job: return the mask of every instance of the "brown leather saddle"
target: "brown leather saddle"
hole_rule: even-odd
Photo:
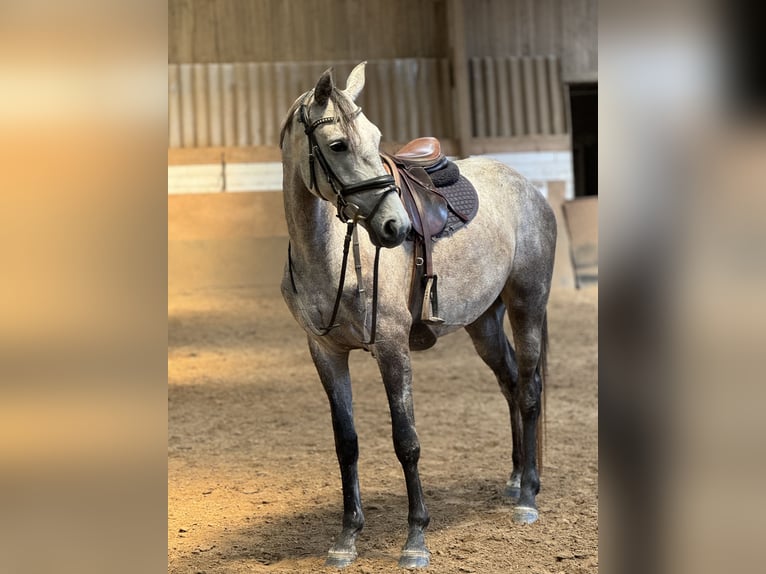
[[[478,211],[478,197],[472,184],[460,174],[457,165],[449,161],[441,151],[439,140],[431,136],[412,140],[393,155],[381,154],[384,166],[394,177],[401,192],[401,198],[412,224],[411,239],[414,243],[414,269],[410,295],[410,311],[414,320],[410,333],[410,347],[414,350],[424,350],[434,345],[437,338],[431,327],[445,322],[439,316],[437,284],[438,277],[433,268],[432,247],[437,239],[453,234],[461,227],[470,222]]]

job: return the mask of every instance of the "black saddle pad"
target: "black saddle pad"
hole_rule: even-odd
[[[448,217],[445,227],[442,231],[436,238],[440,238],[447,237],[453,234],[473,219],[478,210],[478,196],[475,188],[468,179],[460,174],[453,184],[446,186],[438,187],[438,191],[446,198],[449,204]],[[456,211],[463,215],[466,221],[455,213]]]
[[[450,236],[472,219],[478,211],[478,196],[474,187],[466,178],[461,175],[458,167],[453,161],[447,161],[444,166],[436,171],[428,173],[434,186],[447,200],[449,205],[447,222],[441,233],[434,237],[438,238]],[[458,216],[456,212],[460,213],[463,217]]]

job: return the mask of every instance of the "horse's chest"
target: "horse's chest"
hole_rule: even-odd
[[[315,286],[313,289],[296,284],[294,289],[292,281],[286,276],[282,284],[282,290],[283,296],[293,316],[300,326],[310,334],[321,335],[329,328],[335,301],[337,293],[331,293]],[[332,324],[339,325],[330,331],[334,338],[349,339],[361,339],[363,335],[363,325],[365,314],[365,309],[358,290],[346,287],[343,291],[336,316]]]

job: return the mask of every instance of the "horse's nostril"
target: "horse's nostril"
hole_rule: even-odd
[[[393,218],[385,221],[375,234],[375,239],[381,246],[389,248],[398,246],[404,239],[409,230],[409,225],[402,222],[395,218]]]
[[[398,229],[396,220],[392,219],[386,222],[383,227],[383,231],[387,237],[396,237],[398,234]]]

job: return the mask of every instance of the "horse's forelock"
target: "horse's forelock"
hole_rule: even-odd
[[[343,134],[353,141],[358,141],[358,132],[353,120],[356,116],[357,106],[352,100],[334,86],[330,95],[330,100],[333,104],[334,112],[334,116]],[[309,92],[296,99],[286,114],[286,118],[280,130],[279,147],[283,147],[284,139],[291,131],[293,118]]]
[[[354,120],[357,114],[357,106],[350,98],[334,87],[329,98],[333,102],[335,113],[335,117],[342,132],[352,141],[358,141],[358,132]]]

